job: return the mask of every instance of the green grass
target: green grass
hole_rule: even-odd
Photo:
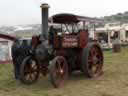
[[[128,96],[128,48],[123,48],[121,52],[122,53],[114,53],[111,51],[105,51],[104,54],[104,69],[104,74],[99,78],[95,80],[85,78],[84,74],[75,74],[71,75],[71,76],[67,82],[62,88],[58,89],[53,88],[49,80],[49,78],[43,77],[40,78],[38,82],[34,84],[29,86],[21,84],[20,82],[15,80],[13,74],[13,68],[12,64],[4,65],[0,65],[0,96]]]

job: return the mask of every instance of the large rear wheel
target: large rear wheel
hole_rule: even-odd
[[[56,56],[58,57],[55,57],[49,67],[50,74],[50,78],[51,82],[55,88],[56,88],[63,86],[65,84],[65,80],[67,80],[68,76],[68,65],[64,57],[60,56]]]
[[[82,69],[83,71],[88,77],[93,78],[99,77],[103,72],[102,70],[103,68],[103,54],[102,50],[98,44],[94,43],[91,43],[87,45],[88,46],[83,49],[82,58]]]
[[[37,62],[36,63],[36,59],[35,61],[31,56],[29,56],[25,58],[22,63],[20,70],[20,79],[22,83],[27,84],[31,84],[37,81],[37,80],[39,76],[39,66]]]

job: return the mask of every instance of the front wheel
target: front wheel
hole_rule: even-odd
[[[20,69],[20,81],[25,84],[31,84],[37,81],[37,80],[39,76],[39,65],[36,60],[34,60],[31,56],[27,56],[23,61]]]
[[[54,58],[52,62],[49,66],[50,78],[51,82],[55,88],[57,88],[63,86],[65,82],[66,79],[67,81],[68,75],[68,65],[64,57],[60,56],[58,56]]]

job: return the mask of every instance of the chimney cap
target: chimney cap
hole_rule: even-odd
[[[40,7],[43,8],[49,8],[50,7],[47,3],[43,3],[43,5],[42,3]]]

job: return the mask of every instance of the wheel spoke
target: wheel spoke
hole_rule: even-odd
[[[26,80],[28,81],[32,80],[30,78],[30,74],[26,74],[25,77]]]
[[[92,73],[92,76],[95,76],[99,74],[99,71],[100,73],[102,69],[101,65],[102,67],[102,57],[103,59],[101,51],[97,46],[92,46],[89,52],[88,61],[88,67],[90,71],[89,71],[91,75]]]
[[[96,48],[94,46],[92,49],[92,56],[96,54]]]
[[[39,66],[36,61],[31,58],[32,57],[27,57],[24,62],[23,65],[25,66],[21,67],[24,69],[22,69],[23,71],[21,72],[24,72],[20,74],[23,74],[21,78],[21,81],[26,84],[31,84],[35,82],[36,81],[37,81],[39,74]]]
[[[52,82],[54,86],[54,87],[58,87],[62,86],[66,78],[64,78],[68,76],[66,75],[68,75],[66,71],[68,70],[66,69],[67,67],[66,68],[67,64],[64,58],[60,56],[59,58],[59,56],[54,59],[55,63],[55,67],[53,68],[55,68],[53,72],[51,68],[50,74],[52,77]],[[53,64],[54,64],[54,63],[53,62]]]

